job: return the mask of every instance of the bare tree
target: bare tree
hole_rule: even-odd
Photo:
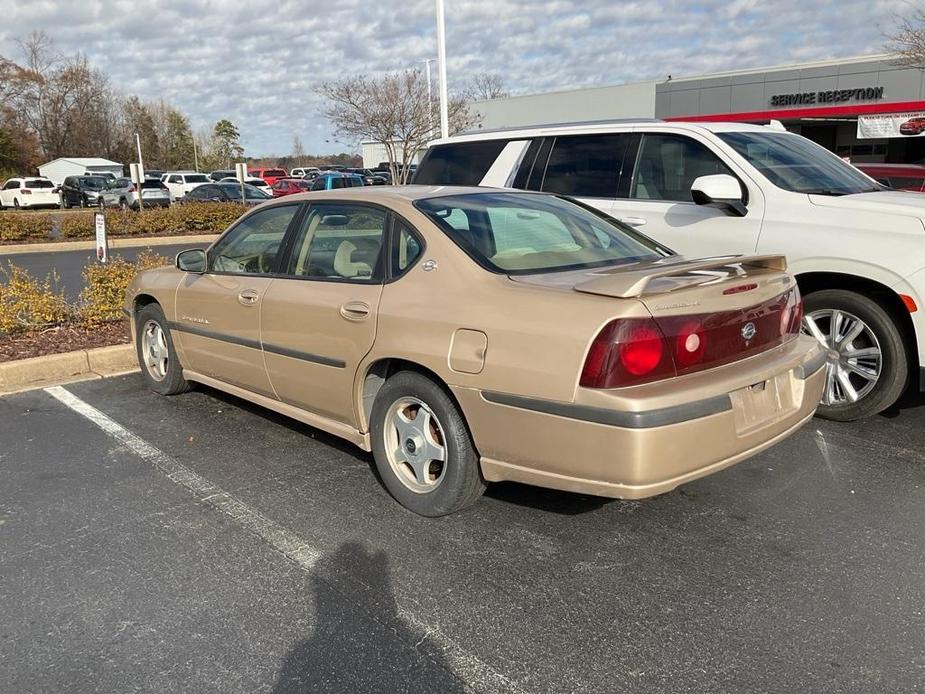
[[[297,166],[303,166],[303,161],[305,157],[305,152],[299,136],[295,134],[293,140],[291,156],[293,161],[295,162]]]
[[[918,5],[910,5],[910,15],[903,17],[898,17],[896,30],[887,36],[889,51],[897,54],[896,64],[906,67],[925,69],[925,7]]]
[[[472,80],[471,85],[467,91],[468,96],[472,100],[487,100],[507,97],[510,94],[505,90],[503,79],[500,75],[491,73],[478,73]]]
[[[438,136],[438,118],[435,104],[429,100],[426,79],[420,69],[412,69],[377,77],[355,76],[321,84],[315,91],[326,101],[322,113],[334,126],[335,134],[357,141],[366,141],[382,145],[388,157],[392,180],[398,183],[405,183],[415,156],[425,148],[428,142]],[[451,134],[472,125],[479,119],[470,113],[464,98],[455,96],[449,99],[448,111]]]

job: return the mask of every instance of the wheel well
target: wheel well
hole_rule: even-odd
[[[133,313],[137,314],[140,310],[149,305],[158,303],[155,297],[145,294],[140,294],[135,297],[133,307]]]
[[[373,362],[367,369],[363,380],[360,418],[363,429],[368,430],[369,417],[375,398],[385,381],[392,375],[400,371],[414,371],[429,378],[441,387],[448,395],[457,407],[462,411],[458,403],[447,385],[441,377],[431,370],[417,363],[399,358],[385,358]]]
[[[915,358],[917,351],[917,341],[912,320],[908,311],[897,293],[887,286],[870,279],[846,274],[822,272],[811,272],[798,275],[796,277],[801,293],[805,296],[818,291],[828,289],[841,289],[855,292],[876,301],[895,318],[903,331],[904,339],[911,348],[909,352],[911,358]]]

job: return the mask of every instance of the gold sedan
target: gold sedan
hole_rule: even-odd
[[[289,196],[247,212],[207,249],[181,252],[175,266],[143,272],[128,289],[125,307],[132,319],[141,372],[150,389],[165,395],[183,392],[194,382],[206,384],[330,432],[371,452],[388,492],[409,509],[431,517],[451,513],[475,502],[489,481],[509,480],[617,498],[638,498],[659,494],[743,460],[789,435],[812,416],[822,391],[826,356],[816,340],[799,334],[803,302],[780,256],[730,257],[688,261],[609,217],[566,198],[546,194],[471,188],[409,186],[349,189]]]

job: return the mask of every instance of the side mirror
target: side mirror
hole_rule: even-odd
[[[201,249],[189,249],[179,253],[176,257],[175,262],[177,268],[185,272],[200,274],[205,273],[207,262],[207,256],[205,250]]]
[[[730,216],[744,217],[747,213],[747,208],[744,203],[741,185],[736,178],[728,174],[715,174],[698,177],[691,186],[691,193],[693,201],[699,205],[714,207],[721,210]]]

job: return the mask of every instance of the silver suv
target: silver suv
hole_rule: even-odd
[[[139,209],[139,195],[137,187],[130,178],[118,178],[108,184],[98,196],[97,201],[100,208],[109,207],[119,207],[123,209]],[[161,181],[153,178],[148,178],[142,184],[141,199],[145,207],[169,207],[170,199],[168,188]]]

